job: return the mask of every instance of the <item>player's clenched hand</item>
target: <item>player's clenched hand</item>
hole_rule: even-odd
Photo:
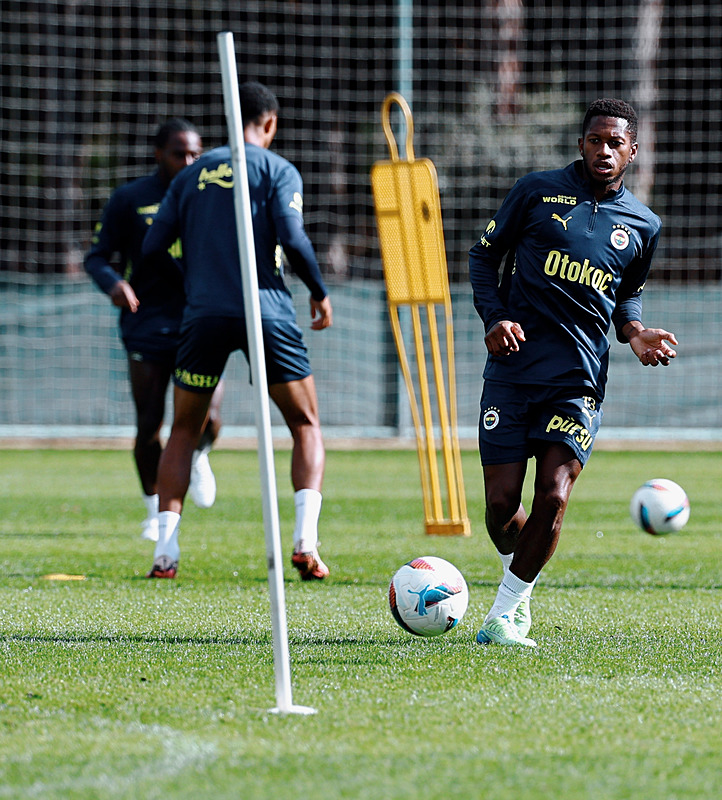
[[[651,328],[644,328],[630,332],[628,336],[630,345],[640,361],[644,365],[656,366],[660,364],[667,366],[672,358],[676,357],[676,351],[669,346],[668,342],[674,345],[678,344],[675,335],[663,329]]]
[[[331,326],[333,313],[330,299],[327,295],[323,300],[318,301],[311,298],[310,301],[312,322],[310,327],[314,330],[320,330]]]
[[[127,281],[123,280],[119,280],[112,288],[109,295],[113,304],[118,307],[127,309],[134,313],[136,312],[140,304],[138,299],[133,289]]]
[[[505,356],[511,353],[519,351],[519,342],[525,342],[525,336],[522,327],[517,323],[506,320],[503,320],[492,327],[485,337],[485,343],[488,351],[491,355],[498,356]]]

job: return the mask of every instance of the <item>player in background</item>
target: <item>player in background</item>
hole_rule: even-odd
[[[162,448],[160,434],[164,416],[166,392],[174,365],[184,301],[182,274],[175,259],[166,250],[145,261],[141,256],[142,242],[156,215],[162,199],[172,179],[183,169],[197,160],[203,151],[199,132],[187,119],[173,118],[160,125],[154,140],[157,168],[153,173],[122,186],[111,196],[96,227],[91,247],[85,259],[85,268],[96,284],[120,310],[120,332],[128,356],[129,376],[137,421],[134,457],[142,489],[146,512],[141,536],[155,542],[158,536],[157,471]],[[221,426],[219,411],[223,386],[215,393],[208,422],[194,451],[191,495],[198,507],[209,508],[215,500],[216,482],[207,456]]]
[[[665,330],[645,327],[641,321],[641,296],[659,236],[661,221],[623,186],[623,176],[637,154],[637,117],[633,108],[623,101],[603,98],[592,103],[585,114],[578,146],[582,158],[563,169],[529,174],[516,183],[470,253],[470,274],[475,306],[485,326],[485,343],[488,351],[480,409],[479,445],[485,485],[486,526],[503,565],[503,578],[496,597],[477,636],[478,643],[536,646],[528,636],[531,623],[530,596],[540,572],[554,553],[572,488],[589,456],[600,424],[607,375],[609,343],[606,334],[613,323],[618,341],[627,342],[642,365],[667,365],[676,354],[669,344],[677,345],[675,336]],[[522,486],[530,457],[536,457],[533,499],[528,515],[521,502]]]
[[[191,455],[208,410],[212,392],[223,371],[230,353],[239,349],[248,357],[248,350],[233,196],[231,152],[227,145],[208,152],[175,179],[143,244],[144,255],[162,253],[180,235],[183,247],[186,303],[174,378],[174,419],[170,437],[161,459],[159,473],[159,537],[149,578],[172,578],[176,576],[180,552],[178,540],[183,503],[188,485]],[[330,573],[318,554],[318,529],[325,458],[315,384],[291,297],[284,282],[282,253],[310,291],[311,329],[319,331],[332,325],[332,308],[312,246],[305,232],[302,217],[302,180],[294,165],[268,149],[276,134],[279,106],[274,94],[260,83],[244,83],[240,90],[269,394],[281,412],[293,438],[291,477],[295,495],[296,518],[292,562],[303,580],[323,579]]]

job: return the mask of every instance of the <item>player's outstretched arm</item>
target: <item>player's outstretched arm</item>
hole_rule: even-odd
[[[674,334],[663,329],[655,328],[644,328],[641,322],[631,322],[623,328],[623,332],[626,336],[633,351],[643,365],[656,366],[660,364],[664,366],[669,365],[671,359],[676,357],[676,352],[669,344],[677,346],[678,342]]]
[[[498,356],[506,356],[519,350],[519,342],[525,342],[525,336],[522,328],[518,323],[507,320],[502,320],[494,325],[485,336],[485,343],[488,351],[491,355]]]

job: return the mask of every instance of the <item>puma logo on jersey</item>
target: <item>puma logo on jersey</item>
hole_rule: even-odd
[[[556,213],[552,214],[552,219],[557,221],[561,223],[567,232],[567,226],[568,222],[572,219],[571,215],[565,219],[564,219]]]
[[[486,236],[494,232],[496,226],[496,222],[493,218],[488,224],[485,232],[480,239],[480,243],[487,247],[491,246],[490,242],[487,240]]]
[[[289,204],[289,207],[292,208],[302,214],[303,208],[303,200],[302,196],[299,192],[295,192],[292,200]]]

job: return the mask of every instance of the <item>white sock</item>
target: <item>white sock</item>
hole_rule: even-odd
[[[294,551],[299,552],[313,552],[318,546],[318,522],[321,510],[322,496],[317,490],[309,489],[301,489],[295,493],[294,497],[296,517],[293,535]]]
[[[158,514],[159,526],[159,536],[155,548],[154,559],[164,555],[169,557],[174,561],[178,561],[180,553],[178,538],[180,530],[180,522],[181,516],[175,512],[163,511]]]
[[[504,615],[507,615],[511,619],[516,608],[523,599],[530,597],[538,576],[531,582],[526,582],[520,579],[509,570],[507,570],[499,587],[496,598],[484,621],[487,622],[491,619]]]
[[[514,554],[513,552],[509,554],[502,554],[501,552],[497,551],[499,557],[502,563],[504,576],[506,575],[510,567],[513,560]]]
[[[155,518],[158,514],[159,498],[158,494],[148,495],[143,494],[143,500],[147,510],[147,518],[150,519]]]

